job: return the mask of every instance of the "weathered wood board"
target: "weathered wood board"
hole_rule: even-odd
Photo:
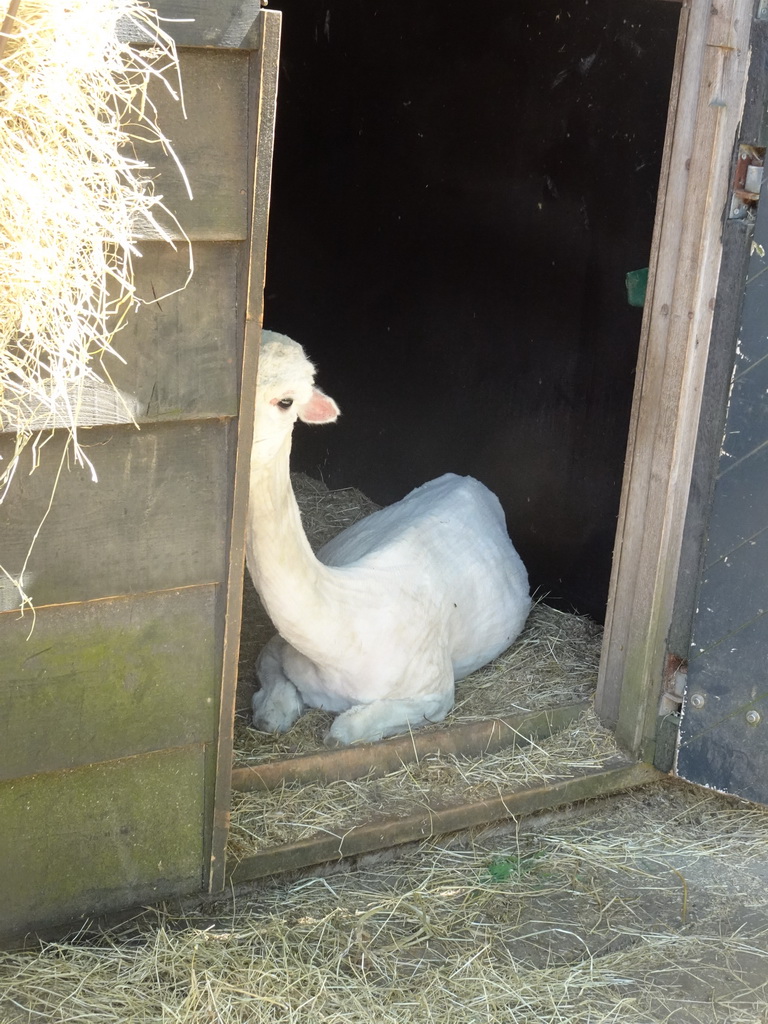
[[[585,770],[550,782],[517,788],[499,786],[499,794],[484,801],[446,803],[440,806],[422,806],[405,816],[364,823],[333,835],[331,822],[327,834],[264,850],[232,863],[229,869],[231,883],[236,883],[337,860],[484,824],[584,800],[593,799],[649,783],[660,777],[658,772],[649,765],[617,757],[606,761],[600,768]]]
[[[266,267],[266,250],[280,46],[281,17],[279,13],[263,11],[249,38],[249,45],[254,47],[250,81],[252,89],[247,121],[247,134],[252,141],[254,155],[252,189],[251,229],[249,243],[248,277],[244,284],[245,327],[243,335],[240,411],[237,424],[238,442],[235,462],[228,572],[226,586],[228,597],[224,636],[224,650],[218,738],[213,796],[213,823],[210,852],[210,870],[207,881],[210,891],[219,891],[225,886],[226,846],[228,837],[238,656],[242,610],[242,586],[245,567],[245,537],[251,445],[254,427],[257,362],[262,320]]]
[[[768,609],[768,538],[763,525],[741,537],[740,532],[733,538],[712,537],[709,548],[711,552],[726,552],[715,557],[705,566],[702,584],[699,594],[699,605],[695,615],[693,644],[689,654],[691,664],[707,651],[714,657],[716,647],[732,648],[725,639],[737,633],[751,620],[765,614]],[[735,492],[727,488],[718,503],[745,503],[739,509],[744,519],[753,518],[756,504],[762,508],[762,518],[766,517],[766,495],[764,482],[768,480],[768,458],[757,459],[754,468],[755,476],[748,491]]]
[[[135,266],[137,296],[151,303],[130,311],[114,345],[127,362],[106,364],[113,382],[136,406],[140,430],[121,414],[79,433],[79,441],[95,469],[74,465],[63,430],[41,435],[39,466],[28,448],[0,512],[0,563],[13,577],[21,573],[38,615],[17,618],[10,584],[0,590],[0,840],[0,935],[52,926],[86,913],[94,915],[172,894],[200,890],[217,860],[212,835],[225,832],[230,772],[218,769],[231,757],[232,699],[240,616],[246,484],[263,283],[280,16],[249,4],[205,5],[209,28],[230,15],[241,50],[204,48],[223,39],[183,19],[201,8],[187,0],[167,0],[162,6],[170,34],[179,35],[184,108],[155,80],[150,89],[160,122],[187,174],[194,198],[190,199],[173,155],[148,138],[133,145],[173,217],[159,217],[176,249],[141,227]],[[0,436],[0,457],[13,453],[13,436]],[[189,258],[188,238],[197,271],[186,288]]]
[[[200,744],[75,769],[0,783],[0,935],[14,936],[41,925],[51,925],[193,890],[200,886],[203,836],[205,750]]]
[[[213,741],[215,733],[215,695],[218,682],[221,640],[211,628],[221,589],[211,585],[145,595],[38,609],[32,630],[32,616],[7,613],[0,617],[3,685],[0,689],[0,780],[43,772],[52,772],[149,751]]]
[[[433,730],[415,732],[370,743],[357,743],[349,747],[294,756],[278,761],[271,761],[234,768],[232,775],[233,789],[244,792],[279,789],[292,783],[335,782],[340,780],[377,779],[407,764],[417,764],[424,758],[450,755],[463,757],[490,754],[507,747],[540,740],[565,727],[586,711],[589,703],[565,705],[546,710],[459,723]]]
[[[179,46],[184,45],[252,48],[256,42],[254,28],[261,6],[260,0],[218,0],[214,3],[209,0],[155,0],[152,6],[159,16],[162,28],[173,36]],[[119,28],[121,37],[128,41],[145,42],[149,41],[147,34],[132,24],[124,22]]]
[[[621,746],[642,758],[653,760],[667,642],[673,615],[683,535],[722,250],[722,217],[728,200],[730,161],[743,109],[750,55],[751,0],[731,0],[717,5],[693,4],[682,7],[680,34],[641,343],[597,699],[597,710],[604,723],[615,728]]]
[[[228,421],[209,421],[157,424],[150,433],[130,426],[101,427],[82,432],[82,440],[98,471],[98,482],[92,483],[89,469],[64,465],[46,518],[56,472],[62,458],[64,439],[59,431],[44,448],[45,465],[28,476],[31,456],[28,450],[7,501],[0,507],[0,564],[15,575],[21,570],[37,528],[42,526],[27,563],[26,586],[36,606],[223,581],[226,577],[231,431]]]
[[[134,260],[135,286],[140,305],[126,318],[123,328],[117,334],[112,345],[125,361],[104,356],[103,365],[116,387],[138,401],[137,421],[147,421],[232,416],[237,415],[238,399],[239,349],[233,343],[242,320],[239,293],[240,281],[248,255],[242,243],[193,243],[194,273],[188,292],[183,289],[188,276],[188,250],[181,242],[176,253],[163,242],[141,242],[141,257]],[[193,297],[204,284],[205,297],[196,302]]]
[[[135,141],[135,155],[152,169],[147,175],[157,182],[156,193],[173,216],[157,213],[157,219],[168,236],[174,239],[243,240],[248,237],[249,197],[248,134],[244,127],[248,105],[249,57],[247,52],[183,48],[179,52],[183,91],[183,107],[159,80],[152,82],[150,96],[157,109],[156,122],[173,147],[173,154],[154,140]],[[138,237],[155,238],[158,234],[151,226],[137,225]],[[175,158],[181,162],[192,194],[190,198]]]
[[[242,326],[242,281],[247,272],[248,253],[244,242],[195,242],[191,247],[195,271],[190,279],[190,248],[181,242],[175,251],[166,243],[146,240],[140,243],[140,255],[133,257],[135,301],[122,320],[111,344],[117,355],[107,353],[94,360],[93,367],[102,383],[98,390],[100,404],[91,410],[89,383],[80,397],[73,386],[69,400],[79,399],[87,409],[78,422],[88,425],[135,421],[143,423],[176,419],[195,419],[237,416]],[[11,431],[14,421],[9,415],[7,425],[0,409],[0,433]],[[68,425],[54,422],[40,409],[41,426]],[[204,285],[206,298],[198,297]]]

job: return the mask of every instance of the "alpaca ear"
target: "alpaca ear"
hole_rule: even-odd
[[[313,424],[321,424],[333,422],[339,417],[340,411],[335,401],[317,388],[313,388],[311,399],[299,408],[298,415],[303,422]]]

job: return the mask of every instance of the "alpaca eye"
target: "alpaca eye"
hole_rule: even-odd
[[[278,406],[283,409],[289,409],[293,404],[294,399],[290,398],[284,398],[277,402]]]

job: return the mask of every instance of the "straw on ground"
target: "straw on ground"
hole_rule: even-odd
[[[765,1020],[768,968],[768,903],[763,882],[768,866],[768,816],[765,811],[666,781],[647,790],[604,801],[571,815],[549,814],[501,828],[418,845],[292,879],[267,881],[233,896],[162,909],[113,931],[84,930],[80,935],[27,953],[9,954],[0,968],[0,1019],[11,1024],[31,1021],[132,1024],[283,1022],[287,1024],[565,1024],[760,1024]],[[683,878],[688,892],[687,920],[682,920]],[[501,861],[511,868],[503,878],[492,867]]]

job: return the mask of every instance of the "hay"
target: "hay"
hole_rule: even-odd
[[[374,855],[328,873],[268,882],[234,897],[156,910],[112,931],[91,930],[27,953],[7,954],[0,966],[0,1018],[7,1024],[36,1021],[87,1024],[211,1024],[487,1024],[494,1021],[526,1024],[762,1024],[768,999],[768,813],[677,784],[663,783],[644,791],[586,806],[578,816],[546,815],[512,826],[408,847],[396,855]],[[686,920],[682,920],[684,884],[688,897]]]
[[[137,235],[170,239],[154,216],[164,206],[151,181],[150,168],[136,159],[130,140],[141,137],[173,151],[156,125],[146,88],[157,78],[176,96],[178,73],[174,42],[159,26],[156,16],[139,0],[18,0],[0,2],[0,18],[4,19],[0,45],[0,253],[0,429],[16,433],[14,454],[0,470],[0,502],[11,482],[22,450],[36,431],[52,426],[70,430],[75,461],[96,472],[77,441],[77,427],[90,424],[94,390],[104,410],[102,391],[112,385],[102,357],[115,354],[112,338],[134,299],[132,265]],[[123,30],[129,22],[152,44],[148,50],[133,49],[118,38],[118,22]],[[116,418],[131,421],[134,410],[117,395]]]
[[[457,685],[456,703],[451,715],[452,720],[468,721],[523,711],[538,710],[562,704],[572,703],[591,697],[596,687],[603,632],[602,628],[588,617],[562,611],[540,603],[534,607],[522,633],[508,651]]]
[[[322,482],[303,474],[292,474],[292,486],[300,509],[305,532],[312,547],[315,551],[339,533],[359,520],[378,510],[379,506],[355,487],[349,487],[331,490]]]
[[[174,41],[160,28],[156,15],[139,0],[0,0],[0,258],[0,430],[15,434],[12,453],[0,470],[0,503],[4,499],[25,448],[33,438],[32,469],[37,467],[47,429],[68,429],[74,461],[89,468],[94,481],[97,472],[78,442],[78,428],[100,422],[133,422],[136,409],[133,399],[114,389],[103,357],[117,356],[112,341],[135,298],[132,267],[136,237],[149,234],[173,243],[154,215],[161,210],[173,219],[154,190],[149,167],[136,159],[131,142],[139,137],[174,151],[156,124],[146,88],[156,78],[174,95],[180,95]],[[22,608],[31,603],[24,589],[23,569],[14,574],[0,565],[0,574],[15,587]],[[152,46],[141,51],[119,41],[118,23],[124,32],[128,24]]]
[[[379,778],[365,778],[327,783],[295,782],[267,792],[233,792],[232,796],[228,857],[235,861],[252,853],[279,845],[327,835],[338,837],[340,844],[347,832],[355,826],[386,818],[406,817],[419,808],[436,809],[450,802],[478,802],[533,783],[549,783],[579,771],[600,768],[606,758],[618,752],[612,734],[602,727],[591,710],[571,726],[540,743],[506,748],[496,753],[470,757],[430,755]]]
[[[534,711],[585,700],[595,692],[603,629],[587,617],[561,611],[539,603],[532,610],[525,628],[510,649],[489,664],[457,684],[455,706],[439,727],[525,711]],[[235,723],[235,765],[242,766],[263,763],[296,754],[324,749],[323,741],[334,716],[318,710],[307,711],[286,735],[262,734],[249,726],[250,694],[255,684],[253,668],[260,649],[275,632],[250,583],[246,580],[240,666],[241,684],[238,705],[242,710]],[[355,488],[330,491],[320,482],[296,473],[292,479],[307,534],[315,550],[345,527],[379,507]]]

